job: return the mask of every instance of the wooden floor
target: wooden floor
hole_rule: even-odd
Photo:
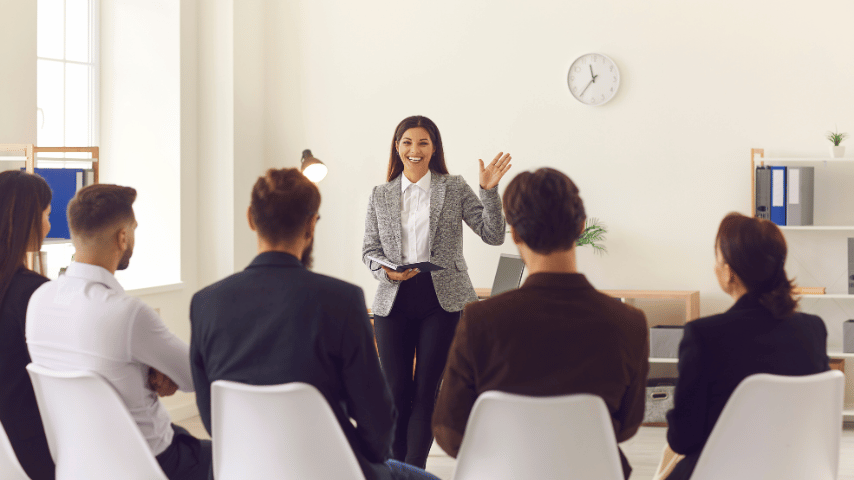
[[[628,458],[633,468],[632,479],[637,480],[651,479],[657,466],[665,441],[666,429],[662,427],[641,427],[638,433],[631,439],[621,444],[621,447]],[[854,426],[847,425],[843,430],[841,446],[839,480],[854,480]],[[434,443],[427,461],[427,470],[443,480],[451,480],[455,461],[447,455]],[[199,418],[195,417],[178,423],[200,438],[209,438]]]

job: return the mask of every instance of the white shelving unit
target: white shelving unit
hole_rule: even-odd
[[[25,170],[29,173],[33,173],[37,164],[49,164],[54,168],[92,168],[94,175],[94,183],[99,183],[100,162],[99,147],[39,147],[33,144],[0,144],[0,152],[6,152],[5,156],[0,154],[0,162],[12,162],[23,163]],[[71,244],[70,240],[52,239],[44,241],[43,245],[54,245]],[[46,274],[44,267],[44,250],[38,254],[42,261],[38,262],[40,274]],[[27,253],[27,267],[33,270],[35,263],[34,254]],[[44,156],[45,153],[59,153],[64,155],[71,154],[71,157]],[[17,153],[23,155],[8,155],[11,153]]]
[[[837,231],[854,230],[854,226],[817,226],[814,225],[810,226],[780,226],[779,228],[784,231]]]
[[[756,208],[755,199],[755,175],[756,167],[767,164],[776,165],[782,164],[813,165],[818,169],[837,165],[844,165],[847,169],[854,165],[854,158],[800,157],[765,157],[764,149],[751,149],[751,214],[755,215]],[[844,360],[844,368],[846,375],[846,382],[843,418],[849,420],[854,416],[854,353],[843,353],[839,347],[829,347],[827,353],[830,358]],[[829,294],[803,294],[799,296],[805,302],[801,304],[804,311],[817,311],[828,307],[827,301],[831,300],[836,301],[838,306],[854,309],[854,302],[847,304],[847,300],[854,300],[854,295],[841,293],[831,293]],[[854,225],[831,225],[789,226],[779,226],[786,235],[796,235],[800,232],[812,232],[816,235],[839,235],[849,231],[854,238]],[[838,325],[832,320],[828,325],[828,318],[822,317],[828,326],[829,336],[834,333]],[[811,242],[814,237],[806,237],[800,236],[802,243]],[[786,240],[790,242],[789,256],[792,257],[791,240]],[[847,263],[847,259],[840,259],[841,262]],[[803,233],[799,235],[814,235]],[[839,205],[846,205],[844,201]],[[832,220],[828,223],[837,223]]]

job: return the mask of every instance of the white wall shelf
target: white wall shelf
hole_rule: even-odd
[[[818,157],[765,157],[764,149],[755,149],[751,149],[750,161],[751,175],[750,173],[751,189],[750,215],[755,216],[756,208],[756,197],[755,172],[758,165],[794,163],[795,164],[816,164],[820,167],[826,167],[829,163],[843,164],[849,168],[854,161],[854,157],[842,158]],[[845,370],[846,378],[846,387],[844,404],[848,409],[843,410],[843,417],[847,419],[854,416],[854,409],[850,408],[854,405],[854,382],[852,378],[854,354],[828,350],[827,355],[832,359],[842,360],[849,364]],[[796,231],[824,232],[825,236],[835,231],[847,232],[854,231],[854,225],[810,225],[808,226],[778,226],[786,235]],[[854,299],[854,295],[838,293],[836,294],[802,294],[797,296],[803,300],[849,300]],[[819,304],[809,303],[804,311],[822,311],[827,304],[819,301]],[[806,245],[799,244],[801,249],[822,238],[821,234],[817,237],[810,236]],[[822,316],[828,330],[838,331],[834,322],[828,323],[828,319]],[[796,249],[790,249],[789,254],[791,258]],[[841,346],[833,346],[834,349],[841,349]]]
[[[827,353],[829,357],[834,358],[845,359],[850,358],[854,358],[854,353],[832,352],[830,351]]]
[[[678,362],[678,358],[672,358],[654,357],[650,357],[649,360],[650,363],[673,364],[677,364]]]
[[[841,231],[854,230],[854,225],[848,226],[820,226],[812,225],[810,226],[779,226],[780,229],[786,231],[786,230],[793,231],[801,230],[804,231]]]
[[[806,157],[764,157],[757,160],[767,163],[789,163],[793,162],[802,163],[825,163],[829,162],[834,163],[846,163],[854,162],[854,157],[833,158],[829,157],[823,158],[812,157],[814,158]]]

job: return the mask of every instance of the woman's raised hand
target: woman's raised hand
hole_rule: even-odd
[[[389,268],[382,266],[382,267],[386,272],[389,278],[394,281],[404,281],[409,279],[413,277],[421,271],[415,268],[407,270],[403,272],[398,272]]]
[[[485,167],[483,160],[479,158],[479,175],[481,188],[488,190],[493,188],[498,185],[499,181],[510,168],[511,155],[501,152]]]

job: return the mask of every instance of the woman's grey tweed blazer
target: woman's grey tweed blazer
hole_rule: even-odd
[[[430,262],[445,268],[431,273],[438,300],[443,309],[450,312],[460,311],[467,304],[477,300],[463,256],[463,244],[462,225],[463,221],[489,245],[502,245],[505,237],[505,221],[497,186],[489,190],[480,189],[480,200],[461,176],[443,175],[431,171],[432,175],[430,193]],[[401,174],[390,182],[374,187],[368,204],[362,253],[364,262],[380,282],[372,307],[373,314],[387,316],[391,310],[401,281],[391,281],[384,270],[367,258],[368,255],[397,264],[402,263],[401,230]]]

